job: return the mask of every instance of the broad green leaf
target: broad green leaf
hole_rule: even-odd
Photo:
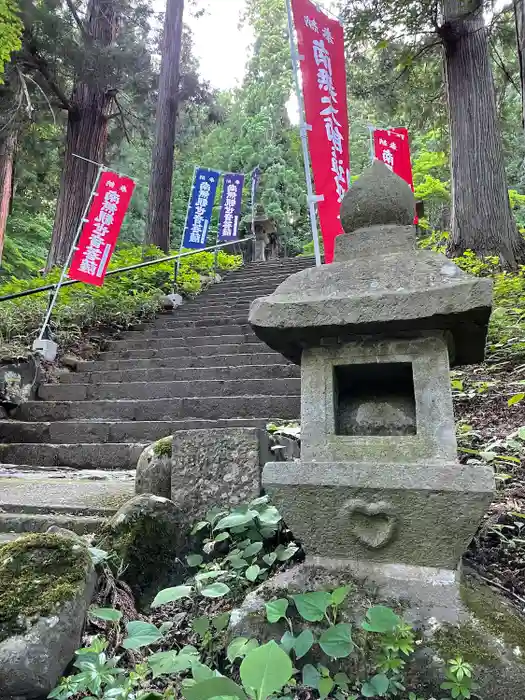
[[[388,677],[384,674],[377,674],[364,684],[361,689],[361,694],[365,697],[371,697],[384,696],[388,689],[389,685]]]
[[[248,562],[240,556],[239,555],[235,555],[230,557],[230,561],[232,568],[236,569],[240,569],[244,568],[248,566]]]
[[[148,657],[147,662],[152,672],[154,679],[162,675],[167,675],[180,672],[189,669],[196,660],[195,656],[179,654],[175,651],[166,651],[153,654]]]
[[[108,621],[117,622],[122,618],[122,612],[112,608],[94,608],[89,610],[89,614],[94,617],[104,620]]]
[[[210,621],[208,617],[203,616],[198,618],[194,619],[191,624],[192,628],[196,633],[202,637],[208,630],[210,626]]]
[[[181,585],[181,586],[174,587],[161,590],[155,597],[151,605],[152,609],[160,606],[180,599],[186,597],[191,597],[191,595],[193,588],[190,586]]]
[[[214,678],[216,675],[214,671],[205,665],[199,662],[194,662],[191,667],[193,679],[197,682],[201,682],[210,678]]]
[[[317,669],[311,664],[307,664],[303,667],[302,674],[302,678],[303,684],[309,687],[316,689],[318,688],[319,682],[321,679],[321,675]]]
[[[200,565],[204,560],[202,556],[198,554],[191,554],[186,557],[186,559],[188,566],[192,567],[196,567]]]
[[[208,700],[219,697],[236,697],[240,700],[248,700],[242,688],[231,679],[224,677],[216,677],[202,681],[191,686],[182,688],[182,693],[186,700]]]
[[[335,674],[334,679],[335,684],[337,685],[343,690],[347,691],[348,689],[348,685],[350,682],[350,680],[346,673],[342,672]]]
[[[349,656],[354,647],[351,635],[351,625],[347,623],[341,623],[330,627],[324,631],[319,640],[319,644],[323,651],[331,658],[343,658]]]
[[[329,695],[334,686],[334,681],[329,677],[322,677],[319,681],[318,686],[318,690],[320,695],[320,699],[323,700]]]
[[[294,646],[295,641],[295,637],[291,632],[287,630],[282,637],[280,641],[280,645],[286,653],[290,653]]]
[[[346,585],[338,588],[334,590],[331,594],[331,605],[338,606],[342,604],[346,598],[352,587],[350,585]]]
[[[160,626],[159,630],[161,634],[164,634],[172,628],[174,623],[170,621],[163,622]]]
[[[384,633],[394,631],[401,621],[398,615],[397,616],[391,608],[384,606],[375,606],[368,609],[366,616],[367,620],[363,621],[362,624],[363,629],[370,632]]]
[[[300,659],[309,652],[314,643],[314,636],[311,630],[305,629],[298,635],[294,642],[293,647],[296,655],[296,659]]]
[[[277,560],[277,556],[274,551],[270,553],[263,556],[263,560],[267,565],[271,567],[275,562]]]
[[[282,618],[286,616],[286,612],[289,605],[289,600],[283,598],[272,601],[265,604],[267,620],[271,623],[276,623]]]
[[[269,496],[267,495],[263,495],[265,496],[258,497],[252,500],[249,504],[251,507],[255,507],[260,506],[267,504],[269,500]]]
[[[198,521],[193,527],[191,531],[192,536],[204,528],[210,525],[211,524],[207,521]]]
[[[525,441],[525,426],[524,428],[523,426],[518,429],[518,436],[521,440]]]
[[[262,524],[268,526],[274,526],[278,524],[282,519],[280,514],[278,510],[273,506],[269,506],[258,514],[259,519]]]
[[[156,626],[151,623],[140,621],[131,621],[126,626],[128,637],[123,641],[122,646],[126,649],[130,649],[134,650],[151,644],[161,639],[162,635]]]
[[[303,594],[293,595],[292,597],[299,613],[303,619],[312,622],[323,620],[327,609],[331,602],[331,594],[323,591],[316,591]]]
[[[249,581],[254,582],[257,578],[261,570],[259,566],[255,564],[246,569],[245,574],[245,576]]]
[[[248,558],[255,555],[259,553],[263,547],[263,543],[261,542],[252,542],[243,552],[243,556],[244,558]]]
[[[229,622],[230,618],[230,612],[226,612],[215,616],[212,620],[212,624],[216,631],[220,632],[228,627]]]
[[[227,657],[230,662],[233,662],[236,658],[243,657],[244,655],[243,651],[249,638],[243,637],[238,637],[234,638],[227,648]]]
[[[212,598],[218,598],[230,593],[230,589],[225,583],[217,582],[206,587],[201,590],[201,595],[205,597]]]
[[[525,393],[521,392],[514,395],[510,398],[509,398],[507,402],[509,407],[510,406],[514,405],[522,401],[525,397]]]
[[[299,548],[295,543],[291,542],[285,547],[282,545],[280,545],[276,548],[275,553],[279,561],[286,561],[292,558],[297,552]]]
[[[251,651],[243,660],[240,667],[240,675],[244,687],[254,690],[257,700],[263,700],[273,693],[281,690],[288,682],[292,676],[293,668],[290,658],[273,640]]]
[[[255,517],[259,515],[258,511],[254,510],[248,510],[245,512],[234,512],[219,520],[219,522],[215,525],[215,529],[236,528],[252,522]]]
[[[201,581],[208,580],[216,578],[221,575],[228,572],[224,570],[213,570],[196,574],[194,577],[196,581]]]
[[[230,534],[227,532],[222,532],[217,535],[214,539],[214,543],[219,543],[226,540],[230,538]]]

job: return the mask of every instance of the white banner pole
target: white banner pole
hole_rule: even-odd
[[[106,168],[101,164],[97,164],[98,168],[96,176],[87,202],[82,215],[66,260],[63,266],[59,280],[55,288],[54,293],[47,310],[41,330],[37,340],[42,340],[53,310],[57,300],[60,289],[67,276],[67,271],[70,265],[73,255],[78,243],[84,224],[87,223],[87,215],[102,173]]]
[[[321,261],[315,203],[323,200],[323,195],[318,196],[314,194],[310,167],[310,158],[307,139],[307,132],[310,126],[306,125],[304,100],[299,80],[299,65],[300,57],[296,48],[293,35],[294,28],[291,4],[291,0],[286,0],[289,37],[293,70],[295,87],[299,107],[300,125],[300,130],[303,154],[309,212],[314,249],[315,254],[316,266],[321,266]]]

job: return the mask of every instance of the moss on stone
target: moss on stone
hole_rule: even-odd
[[[160,439],[153,444],[152,449],[155,456],[160,457],[166,456],[169,457],[172,455],[172,450],[173,436],[169,436],[164,438]]]
[[[489,666],[499,664],[498,654],[492,649],[487,647],[487,637],[470,622],[458,625],[444,625],[435,632],[431,646],[444,661],[460,656],[467,661],[475,665],[481,664]]]
[[[477,619],[496,637],[500,639],[508,646],[512,648],[519,647],[525,651],[525,619],[500,596],[495,593],[487,586],[475,582],[475,586],[467,577],[461,585],[461,597],[464,603]]]
[[[26,536],[0,547],[0,641],[14,634],[23,632],[27,629],[28,620],[53,614],[64,602],[73,598],[84,584],[91,562],[88,551],[76,542],[54,534],[34,534]]]

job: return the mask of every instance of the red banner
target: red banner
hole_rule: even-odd
[[[101,176],[85,223],[69,269],[69,277],[89,284],[101,286],[112,254],[114,250],[123,220],[135,186],[134,180],[109,171],[104,171]]]
[[[392,129],[374,129],[373,135],[374,145],[374,152],[375,158],[384,162],[390,170],[400,177],[414,190],[408,130],[403,127],[397,127]],[[415,215],[414,224],[418,224],[418,219]]]
[[[332,263],[335,237],[343,232],[340,220],[340,207],[342,199],[350,184],[349,159],[349,138],[343,29],[339,22],[325,15],[309,0],[291,0],[300,56],[306,121],[309,126],[308,139],[316,194],[324,197],[318,204],[319,219],[324,243],[325,262]]]

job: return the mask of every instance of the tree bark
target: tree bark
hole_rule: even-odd
[[[525,130],[525,45],[525,4],[524,0],[514,0],[514,13],[516,32],[517,49],[518,53],[520,73],[520,79],[522,103],[522,126]]]
[[[14,157],[16,148],[17,138],[16,133],[12,132],[6,135],[0,142],[0,262],[1,262],[4,243],[6,226],[11,204],[13,188]]]
[[[157,246],[167,253],[170,245],[171,203],[176,122],[178,109],[179,94],[180,60],[182,36],[182,23],[184,7],[184,0],[167,0],[163,40],[162,56],[156,117],[156,126],[155,141],[152,153],[152,162],[149,192],[145,242]]]
[[[452,256],[459,255],[469,249],[480,256],[498,255],[505,268],[515,269],[519,263],[525,262],[525,242],[517,230],[509,202],[501,138],[497,117],[495,93],[489,57],[487,31],[484,22],[481,0],[443,0],[444,23],[439,30],[444,46],[444,63],[449,115],[451,146],[451,174],[452,196],[451,233],[447,252]]]
[[[96,165],[74,157],[73,153],[100,164],[104,161],[108,132],[108,120],[115,98],[115,90],[108,88],[102,76],[97,77],[97,67],[86,53],[86,64],[74,86],[69,106],[64,161],[51,244],[46,269],[65,263],[70,250],[97,171]],[[85,30],[86,34],[97,49],[109,46],[116,38],[119,24],[118,3],[113,0],[89,0]],[[86,52],[94,51],[92,47],[86,45]]]

